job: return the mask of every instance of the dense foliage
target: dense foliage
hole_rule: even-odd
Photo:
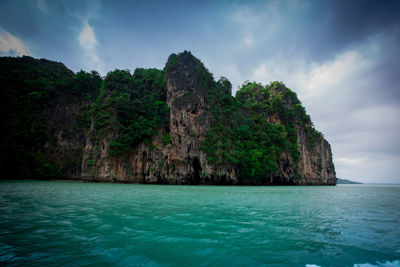
[[[56,124],[64,123],[52,120],[58,102],[73,99],[84,101],[96,95],[101,78],[96,72],[90,73],[80,72],[75,74],[62,64],[43,59],[38,60],[25,56],[20,58],[0,57],[0,110],[1,116],[0,129],[1,133],[0,148],[1,152],[0,169],[5,176],[14,177],[46,177],[60,175],[60,167],[46,155],[55,151],[54,142],[54,135]],[[46,142],[48,147],[44,148]]]
[[[167,126],[169,122],[169,109],[166,103],[166,92],[165,77],[162,71],[155,69],[147,69],[137,68],[132,76],[128,70],[116,70],[109,73],[106,77],[97,100],[93,103],[91,111],[94,119],[94,129],[93,136],[96,141],[100,141],[99,138],[104,137],[109,133],[112,132],[117,136],[115,140],[110,143],[110,153],[113,155],[121,155],[131,151],[138,144],[143,141],[149,141],[157,128]]]
[[[1,132],[0,146],[1,152],[0,169],[6,177],[50,177],[80,173],[83,153],[88,132],[96,145],[103,138],[111,137],[110,155],[121,155],[132,150],[140,142],[149,141],[158,128],[168,126],[169,110],[166,102],[165,72],[155,69],[136,69],[132,76],[128,70],[116,70],[109,73],[104,80],[95,70],[90,73],[82,71],[75,74],[62,64],[43,59],[39,60],[28,57],[15,58],[3,57],[0,61],[0,90]],[[168,134],[163,137],[163,144],[171,143],[171,138]],[[88,165],[95,163],[92,159],[88,159]],[[93,131],[89,130],[93,121]]]
[[[297,140],[295,125],[300,125],[310,132],[315,133],[309,117],[294,92],[289,89],[282,83],[274,82],[266,86],[253,82],[245,82],[235,96],[231,97],[231,83],[225,78],[221,78],[209,91],[210,106],[213,117],[213,126],[207,134],[202,148],[207,152],[209,162],[217,166],[229,164],[237,169],[242,183],[261,183],[278,172],[279,163],[282,153],[287,153],[296,164],[300,155]],[[275,115],[280,121],[272,121]]]

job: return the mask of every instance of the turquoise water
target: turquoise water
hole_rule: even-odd
[[[308,264],[323,266],[351,266],[355,264],[400,265],[400,186],[371,186],[359,185],[328,187],[301,187],[175,186],[108,184],[53,181],[0,181],[0,264],[20,265],[107,266],[194,266],[207,265],[230,266],[254,266],[274,264],[282,264],[304,266]]]

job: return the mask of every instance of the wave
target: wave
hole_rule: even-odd
[[[396,261],[391,261],[381,262],[377,261],[376,263],[372,264],[370,263],[354,264],[353,267],[400,267],[400,260],[394,260]],[[307,264],[304,266],[309,267],[321,267],[321,266],[314,264]]]
[[[381,262],[378,261],[374,264],[367,263],[361,264],[354,264],[354,267],[376,267],[374,266],[381,267],[400,267],[400,260],[396,260],[396,261],[389,262],[391,261]]]

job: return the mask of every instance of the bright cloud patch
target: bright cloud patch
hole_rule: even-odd
[[[48,14],[49,9],[48,11],[48,6],[46,0],[37,0],[36,3],[36,7],[42,12],[46,14],[47,12]]]
[[[1,52],[12,55],[14,51],[14,53],[19,56],[28,55],[30,55],[29,51],[22,42],[22,41],[14,36],[7,32],[0,34],[0,52]]]
[[[85,53],[85,64],[87,68],[93,70],[97,70],[101,73],[105,72],[103,71],[104,70],[103,63],[97,54],[96,49],[97,42],[93,28],[91,27],[87,21],[85,21],[81,30],[78,37],[79,42],[81,46]]]
[[[95,35],[93,29],[89,26],[88,22],[85,22],[81,32],[80,31],[79,37],[79,41],[82,47],[87,48],[93,48],[96,43],[96,40]]]

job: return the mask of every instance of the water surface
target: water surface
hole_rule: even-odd
[[[298,265],[315,264],[321,266],[351,266],[367,263],[378,265],[387,264],[400,265],[400,186],[368,186],[364,185],[330,186],[274,186],[270,187],[230,186],[174,186],[110,184],[51,181],[0,181],[0,264],[20,265],[54,265],[75,266],[87,265],[142,266],[194,266],[207,265],[230,266],[254,266],[274,264]]]

